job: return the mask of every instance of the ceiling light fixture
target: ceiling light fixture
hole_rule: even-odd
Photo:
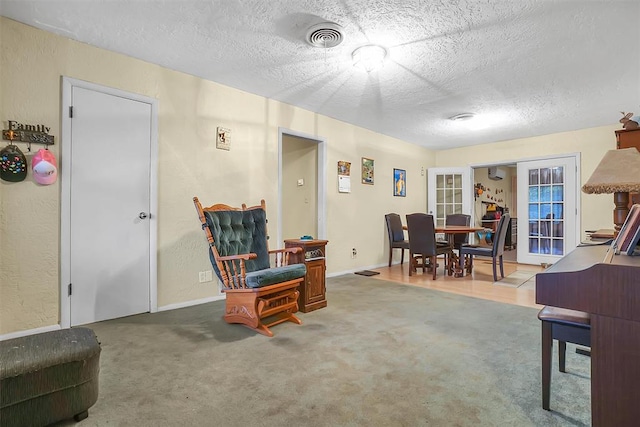
[[[479,116],[473,113],[461,113],[448,118],[453,121],[458,122],[464,125],[467,129],[472,130],[480,130],[485,129],[493,125],[494,120],[490,117],[486,115],[481,115]]]
[[[365,45],[354,50],[352,54],[353,62],[354,66],[361,68],[368,72],[376,70],[382,67],[387,54],[386,49],[378,45]]]

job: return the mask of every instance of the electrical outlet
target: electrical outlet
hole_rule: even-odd
[[[352,251],[352,258],[356,258],[357,256],[357,252],[356,248],[353,248]]]
[[[199,282],[202,283],[206,281],[206,271],[203,271],[199,272]]]
[[[205,276],[206,281],[208,282],[213,280],[212,274],[212,270],[207,270]]]

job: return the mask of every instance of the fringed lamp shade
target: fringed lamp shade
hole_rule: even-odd
[[[616,207],[614,210],[614,223],[618,232],[624,221],[629,211],[628,207],[629,199],[629,192],[635,193],[640,192],[640,152],[635,148],[626,148],[628,149],[612,150],[608,151],[598,165],[590,178],[582,187],[582,191],[586,193],[593,194],[614,193],[614,202]]]

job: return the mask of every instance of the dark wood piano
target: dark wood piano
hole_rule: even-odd
[[[608,253],[609,245],[578,247],[547,270],[536,275],[536,303],[588,312],[591,317],[591,392],[592,426],[640,426],[640,256],[612,255]]]

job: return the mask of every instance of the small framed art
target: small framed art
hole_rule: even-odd
[[[346,161],[338,161],[338,189],[340,193],[351,193],[351,188],[350,171],[351,163]]]
[[[223,127],[218,127],[216,134],[216,148],[229,151],[230,149],[230,138],[231,130]]]
[[[374,185],[374,160],[372,159],[362,157],[362,184]]]
[[[398,169],[394,168],[393,179],[394,191],[394,196],[406,197],[406,171],[402,169]]]

